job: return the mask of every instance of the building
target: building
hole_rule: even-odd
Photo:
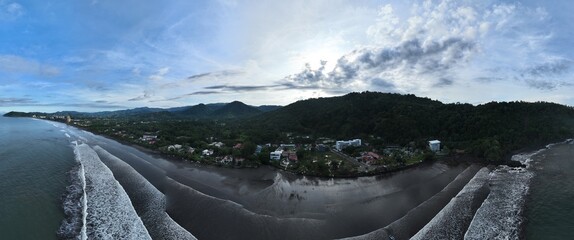
[[[361,139],[353,139],[355,140],[341,141],[336,141],[336,146],[335,146],[338,151],[340,151],[345,148],[351,146],[357,147],[361,146]]]
[[[370,165],[374,164],[380,159],[380,155],[377,154],[373,152],[364,152],[363,154],[362,152],[361,160],[365,163]]]
[[[178,151],[182,149],[182,145],[178,144],[174,144],[176,145],[171,145],[167,147],[168,151],[176,151],[176,150]]]
[[[296,148],[296,145],[294,144],[280,144],[280,147],[286,149],[292,149]]]
[[[157,140],[157,135],[144,135],[139,139],[143,141],[148,141]]]
[[[220,160],[220,163],[225,164],[229,164],[233,162],[233,156],[229,155],[228,155],[224,157]]]
[[[282,150],[278,150],[278,151],[271,152],[270,155],[270,159],[273,160],[280,160],[283,153],[283,151]]]
[[[256,147],[255,154],[260,154],[263,148],[261,145],[257,145]]]
[[[210,146],[214,146],[220,148],[224,146],[224,143],[220,142],[213,142],[208,145]]]
[[[432,140],[430,141],[429,142],[429,147],[431,151],[435,152],[440,151],[440,143],[442,143],[438,140]]]
[[[298,160],[297,154],[294,152],[290,152],[288,155],[288,160],[290,161],[297,162]]]
[[[210,156],[215,152],[211,149],[205,149],[202,151],[202,155],[205,156]]]

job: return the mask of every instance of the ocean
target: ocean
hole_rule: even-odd
[[[531,185],[531,189],[526,206],[526,239],[572,239],[572,233],[574,226],[574,144],[569,144],[560,144],[552,146],[550,150],[542,152],[535,157],[532,165],[535,172]]]
[[[66,188],[69,184],[69,176],[68,171],[74,166],[74,155],[70,143],[58,129],[48,123],[30,119],[0,118],[0,192],[0,239],[57,239],[56,231],[64,218],[62,198]]]
[[[0,239],[190,239],[327,239],[353,237],[360,239],[378,239],[382,236],[393,236],[397,239],[414,237],[418,239],[517,239],[524,233],[533,239],[550,236],[564,239],[570,226],[572,188],[563,187],[572,183],[572,145],[559,144],[537,152],[516,155],[515,159],[529,164],[529,168],[487,167],[467,164],[447,165],[439,162],[423,165],[390,175],[344,179],[330,179],[298,176],[265,166],[257,169],[229,169],[165,159],[152,152],[122,144],[61,123],[25,118],[0,118]]]

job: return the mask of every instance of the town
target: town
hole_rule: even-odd
[[[448,148],[442,147],[439,140],[411,142],[404,146],[386,143],[382,136],[365,136],[355,139],[335,139],[321,136],[299,135],[292,133],[277,133],[273,139],[258,140],[246,134],[250,131],[241,131],[242,127],[229,122],[220,121],[154,120],[106,118],[82,118],[56,117],[61,121],[65,121],[74,126],[107,136],[123,142],[133,144],[162,153],[175,159],[232,168],[254,168],[264,165],[270,165],[280,169],[302,175],[332,177],[346,177],[372,175],[399,170],[427,161],[435,160],[436,156],[448,154]]]

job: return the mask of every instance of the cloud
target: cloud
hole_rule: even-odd
[[[37,102],[29,98],[0,98],[0,106],[16,106],[28,104],[33,104]]]
[[[127,108],[123,105],[114,104],[106,101],[82,102],[73,103],[67,102],[62,102],[44,103],[28,98],[0,98],[0,107],[22,107],[26,106],[39,107],[68,107],[83,108],[106,109],[116,109]]]
[[[568,59],[551,59],[545,62],[536,63],[528,67],[518,70],[519,75],[516,78],[525,82],[529,86],[536,89],[543,90],[554,90],[559,87],[568,85],[572,84],[565,81],[568,77],[571,72],[573,61]]]
[[[415,3],[408,7],[408,13],[395,11],[395,5],[388,4],[381,7],[376,21],[365,31],[371,40],[371,44],[363,46],[340,57],[330,69],[324,62],[314,68],[311,63],[305,64],[302,71],[285,77],[281,82],[297,87],[314,87],[328,92],[372,90],[393,91],[407,93],[429,93],[435,88],[470,86],[474,83],[489,84],[518,80],[519,84],[541,90],[553,90],[560,86],[567,86],[573,63],[570,59],[547,51],[549,42],[555,34],[545,30],[549,24],[549,13],[542,7],[530,8],[519,3],[512,4],[498,3],[481,3],[448,0],[436,1],[429,0]],[[496,72],[490,70],[497,67]]]
[[[24,7],[20,4],[15,2],[11,2],[7,3],[3,1],[0,1],[0,20],[13,20],[18,18],[23,15],[24,15],[25,11]]]
[[[209,72],[195,75],[193,75],[186,78],[189,80],[191,80],[200,79],[208,77],[218,78],[225,77],[236,76],[244,74],[245,72],[237,70],[224,70],[222,71]]]
[[[437,82],[433,84],[433,87],[437,87],[437,88],[449,86],[453,85],[454,81],[450,79],[446,78],[442,78],[437,81]]]
[[[217,94],[221,94],[223,92],[217,91],[195,91],[197,92],[190,93],[175,97],[166,99],[158,100],[154,100],[150,102],[156,102],[171,101],[178,100],[194,96],[209,95]]]
[[[54,76],[60,74],[59,68],[53,66],[48,64],[44,64],[33,60],[24,58],[19,56],[11,55],[0,55],[0,72],[2,72],[32,74],[44,76]]]
[[[394,73],[391,75],[410,75],[415,77],[419,75],[434,76],[441,76],[448,75],[449,70],[463,62],[467,56],[474,50],[475,43],[459,38],[450,38],[440,41],[430,41],[423,43],[418,39],[412,39],[398,44],[397,46],[388,48],[367,48],[355,51],[340,58],[332,71],[328,71],[324,68],[324,64],[319,68],[315,70],[311,69],[308,64],[302,72],[286,77],[287,81],[295,84],[307,86],[316,86],[326,88],[346,88],[353,83],[358,82],[368,83],[369,79],[382,77],[387,73]]]
[[[204,88],[207,89],[215,89],[225,91],[239,92],[243,92],[267,90],[277,86],[272,85],[268,86],[245,86],[247,85],[239,86],[238,86],[218,85],[214,85],[216,86],[209,86]]]
[[[555,90],[558,85],[557,83],[549,81],[543,80],[525,79],[525,81],[529,87],[530,87],[541,90]]]
[[[567,73],[572,68],[573,61],[565,59],[554,60],[549,62],[541,63],[527,68],[523,70],[522,75],[525,76],[529,76],[544,77],[550,75],[559,75]]]
[[[155,74],[149,76],[149,79],[152,80],[156,81],[163,80],[165,75],[167,75],[169,73],[170,69],[169,67],[163,67],[159,69],[154,73]]]
[[[149,99],[154,95],[150,92],[152,91],[145,90],[143,95],[141,96],[140,96],[126,100],[129,101],[140,101],[148,99]]]
[[[480,52],[480,40],[488,29],[488,24],[475,7],[448,0],[446,1],[428,1],[411,6],[410,16],[405,19],[396,14],[392,5],[388,4],[381,7],[376,21],[367,30],[367,34],[372,40],[373,44],[358,49],[346,54],[338,59],[333,68],[326,68],[326,64],[322,61],[320,67],[313,69],[308,63],[301,72],[287,76],[284,81],[300,86],[315,86],[323,89],[355,91],[375,89],[385,89],[409,92],[432,88],[452,85],[457,72],[467,64],[469,60]]]

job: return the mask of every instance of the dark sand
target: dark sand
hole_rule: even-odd
[[[90,145],[98,145],[134,168],[167,198],[167,213],[178,223],[199,239],[325,239],[349,237],[365,234],[382,228],[402,217],[411,210],[441,191],[467,167],[463,164],[451,167],[440,163],[419,166],[389,175],[341,179],[329,179],[297,176],[266,167],[255,169],[228,169],[174,161],[146,153],[136,149],[99,136],[90,136]]]

